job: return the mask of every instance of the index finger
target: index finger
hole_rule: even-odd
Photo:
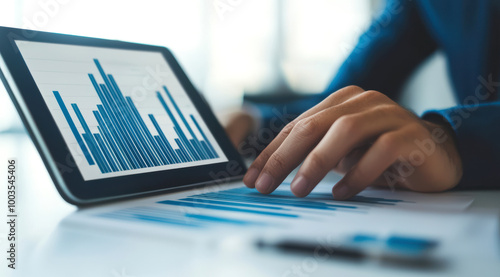
[[[256,180],[259,176],[261,171],[271,156],[280,146],[289,135],[294,127],[299,121],[330,107],[338,105],[359,94],[365,91],[361,88],[356,86],[349,86],[337,91],[315,106],[305,112],[284,127],[273,141],[267,146],[250,166],[244,177],[243,181],[247,187],[254,188]]]

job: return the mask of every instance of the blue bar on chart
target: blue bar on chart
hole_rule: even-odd
[[[175,100],[166,86],[162,86],[163,92],[156,91],[158,100],[173,125],[173,133],[178,135],[168,139],[152,113],[147,115],[158,135],[151,133],[133,101],[129,96],[124,96],[113,75],[105,72],[98,59],[94,59],[95,65],[104,83],[98,83],[93,73],[88,73],[88,77],[100,101],[92,112],[97,122],[97,131],[92,132],[77,103],[71,103],[70,105],[84,132],[80,133],[59,91],[52,91],[72,132],[89,165],[96,165],[102,173],[106,173],[166,165],[220,158],[201,128],[193,114],[185,117]],[[165,99],[169,101],[174,110],[171,110]],[[199,138],[193,130],[197,130],[202,138]],[[181,122],[178,122],[174,113],[180,118]],[[186,134],[182,129],[188,130]],[[162,94],[167,95],[166,99]],[[190,118],[192,123],[188,122]]]

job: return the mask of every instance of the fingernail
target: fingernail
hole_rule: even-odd
[[[349,193],[349,189],[346,185],[342,184],[337,184],[334,188],[333,193],[333,197],[336,199],[344,199],[347,197]]]
[[[259,192],[264,193],[268,193],[268,192],[271,188],[273,181],[273,177],[269,174],[264,172],[256,182],[255,186]]]
[[[259,171],[255,168],[250,168],[245,175],[243,181],[248,187],[253,188],[255,187],[255,183],[257,178],[259,175]]]
[[[307,179],[302,176],[297,176],[292,182],[290,186],[293,193],[297,196],[301,197],[307,195],[308,193],[309,192]]]

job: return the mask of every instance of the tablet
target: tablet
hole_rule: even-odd
[[[133,43],[0,27],[0,63],[1,77],[59,192],[66,201],[78,205],[83,205],[217,182],[240,179],[246,169],[240,157],[207,104],[191,83],[168,48]]]

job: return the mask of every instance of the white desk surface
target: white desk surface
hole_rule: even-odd
[[[0,225],[0,276],[176,276],[366,276],[500,276],[500,254],[488,260],[482,261],[451,263],[444,268],[430,269],[415,269],[388,267],[372,262],[355,263],[331,259],[308,265],[307,257],[296,254],[277,254],[264,252],[249,248],[243,248],[229,242],[225,245],[213,247],[175,239],[169,239],[168,234],[161,238],[148,236],[147,233],[121,233],[114,230],[93,230],[82,228],[69,228],[60,223],[65,218],[70,216],[77,211],[76,207],[66,203],[58,194],[35,148],[26,134],[1,134],[0,139],[0,182],[6,183],[0,186],[0,206],[3,212],[2,216],[6,219],[6,190],[7,158],[17,158],[18,192],[18,257],[16,270],[8,269],[6,261],[7,241],[7,224]],[[496,212],[500,211],[500,191],[462,191],[453,193],[460,195],[467,195],[475,198],[471,208],[478,209],[486,209]],[[500,245],[498,238],[492,244]]]

